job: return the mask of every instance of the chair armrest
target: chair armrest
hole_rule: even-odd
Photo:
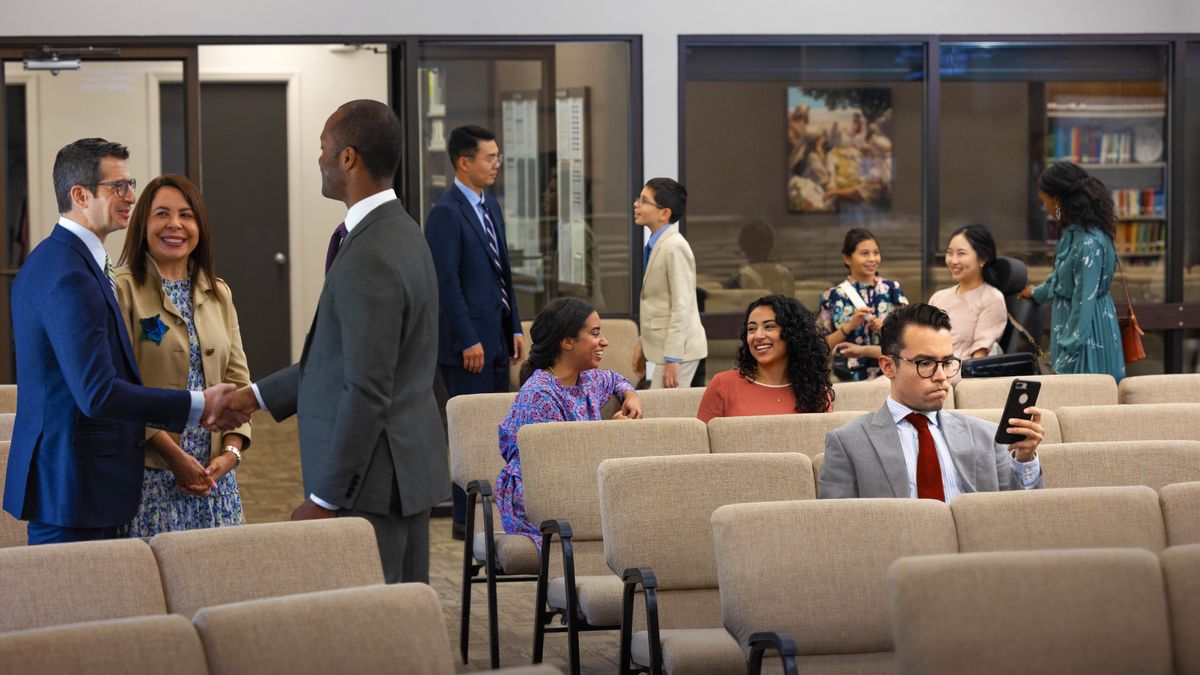
[[[663,672],[659,618],[657,603],[657,581],[653,570],[647,567],[625,569],[621,576],[624,583],[619,667],[622,674],[635,672],[631,655],[634,602],[638,585],[644,589],[649,653],[649,665],[651,675],[657,675]]]
[[[468,483],[465,489],[468,495],[473,494],[477,494],[485,496],[492,496],[492,486],[491,481],[485,480],[473,480]]]
[[[544,521],[541,523],[539,528],[542,533],[544,538],[557,534],[560,538],[568,540],[573,538],[573,533],[569,521],[553,519]]]
[[[759,675],[762,670],[762,660],[765,652],[772,649],[778,652],[781,658],[785,675],[797,675],[796,658],[798,651],[795,641],[789,634],[769,631],[753,633],[748,641],[751,649],[750,666],[749,672],[753,675]]]

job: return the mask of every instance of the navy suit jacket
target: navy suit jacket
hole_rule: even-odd
[[[16,277],[12,292],[12,315],[17,366],[18,404],[4,490],[4,509],[17,518],[64,527],[98,528],[123,525],[133,519],[140,501],[145,450],[138,446],[147,425],[181,432],[190,414],[191,396],[185,391],[142,388],[130,341],[109,282],[84,243],[71,232],[57,225],[49,237],[36,247]]]
[[[437,274],[440,297],[438,359],[439,364],[462,366],[462,351],[481,343],[485,352],[485,364],[494,363],[501,356],[512,356],[514,334],[522,332],[508,256],[505,229],[501,208],[495,197],[485,191],[485,200],[494,221],[503,275],[497,275],[487,248],[488,237],[474,207],[452,183],[429,213],[425,226],[425,236],[432,254]],[[507,290],[512,312],[505,316],[499,292],[501,282]]]

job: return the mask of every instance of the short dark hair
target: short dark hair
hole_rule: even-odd
[[[456,165],[459,158],[464,157],[473,157],[477,151],[480,142],[496,140],[496,135],[483,127],[471,125],[454,128],[451,132],[447,144],[447,151],[452,165]]]
[[[360,99],[343,104],[339,109],[342,114],[329,131],[337,153],[348,147],[354,148],[372,178],[378,180],[394,178],[402,155],[403,129],[394,111],[387,105],[376,100]]]
[[[951,331],[951,324],[949,316],[941,309],[933,305],[921,303],[898,307],[889,313],[883,323],[880,333],[880,349],[884,356],[898,356],[900,352],[905,346],[902,338],[905,327],[912,325],[928,327],[937,330]]]
[[[670,178],[662,177],[656,177],[646,182],[645,186],[653,191],[655,201],[660,207],[671,211],[670,223],[676,223],[685,215],[687,202],[687,190],[682,184]]]
[[[71,189],[76,185],[81,185],[94,195],[101,178],[100,165],[103,158],[110,157],[126,161],[130,155],[126,146],[100,138],[84,138],[76,141],[60,149],[56,157],[53,169],[53,178],[56,200],[60,215],[72,211]]]

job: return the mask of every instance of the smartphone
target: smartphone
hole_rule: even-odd
[[[1006,429],[1010,426],[1009,419],[1016,418],[1028,420],[1033,416],[1024,412],[1025,409],[1036,404],[1040,390],[1040,382],[1028,380],[1014,379],[1011,384],[1009,392],[995,437],[995,443],[1005,445],[1025,440],[1025,436],[1007,433]]]

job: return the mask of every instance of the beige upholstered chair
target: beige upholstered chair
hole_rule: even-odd
[[[812,458],[812,465],[814,477],[814,484],[818,497],[819,495],[819,481],[820,469],[823,462],[824,454],[823,452]]]
[[[601,317],[601,326],[603,335],[608,341],[601,367],[619,373],[633,384],[637,384],[638,379],[632,370],[632,364],[639,338],[637,323],[631,320]],[[510,367],[510,386],[514,392],[520,389],[519,373],[521,364],[519,363]],[[528,355],[531,344],[531,331],[532,321],[522,321],[525,354]]]
[[[1169,606],[1175,669],[1176,673],[1200,673],[1200,640],[1195,639],[1200,635],[1200,543],[1186,546],[1173,546],[1165,550],[1160,556]]]
[[[1061,432],[1057,416],[1052,410],[1044,409],[1041,424],[1045,430],[1045,435],[1041,444],[1058,443],[1062,442]],[[984,409],[972,408],[958,408],[953,411],[960,414],[974,417],[998,424],[1003,413],[1002,407]]]
[[[0,413],[15,413],[17,400],[17,385],[0,385]]]
[[[887,574],[898,672],[937,675],[956,673],[999,675],[1013,672],[1167,674],[1172,673],[1171,635],[1159,559],[1154,554],[1138,549],[1097,549],[1089,550],[1004,552],[910,557],[895,562]]]
[[[1083,548],[1144,548],[1156,553],[1166,547],[1166,537],[1156,491],[1144,486],[1129,486],[974,493],[960,495],[950,505],[956,527],[959,551],[965,552]]]
[[[860,411],[864,412],[877,410],[883,406],[890,392],[891,381],[885,377],[879,377],[873,380],[858,382],[837,382],[833,384],[835,395],[832,407],[832,411]],[[953,387],[951,388],[943,405],[943,409],[953,409],[958,405]]]
[[[373,528],[366,520],[359,518],[332,519],[262,524],[163,533],[152,537],[150,545],[162,576],[162,587],[169,612],[191,617],[199,608],[246,600],[383,583],[383,573]]]
[[[1057,409],[1063,441],[1068,443],[1081,442],[1149,440],[1200,440],[1200,403],[1162,403],[1158,404],[1135,404],[1092,406],[1067,406]]]
[[[713,418],[708,424],[709,445],[713,453],[775,452],[800,453],[812,457],[825,451],[825,434],[867,413],[859,411],[842,411],[840,412],[794,414],[742,417]]]
[[[815,499],[815,490],[810,459],[799,453],[743,453],[612,459],[600,463],[598,481],[605,554],[609,568],[625,580],[621,643],[621,672],[627,672],[632,666],[667,673],[722,673],[744,670],[745,660],[739,646],[723,627],[710,521],[713,510],[726,504]],[[635,609],[634,600],[639,588],[645,595],[644,608]],[[644,610],[646,630],[633,634],[635,624],[641,624]]]
[[[1125,404],[1181,403],[1200,403],[1200,373],[1191,374],[1169,374],[1126,377],[1118,384],[1119,402]]]
[[[467,492],[467,529],[474,534],[464,541],[459,650],[462,661],[468,663],[468,655],[472,586],[479,583],[486,584],[490,659],[492,669],[499,666],[499,640],[497,600],[497,582],[535,581],[539,565],[538,551],[532,540],[525,536],[504,534],[492,494],[495,478],[504,465],[499,449],[498,426],[510,413],[516,393],[490,393],[457,396],[449,400],[446,407],[449,448],[452,481]]]
[[[776,649],[801,672],[891,672],[893,668],[891,628],[887,610],[886,571],[893,562],[901,557],[956,552],[954,523],[947,505],[932,500],[864,499],[820,500],[722,506],[713,513],[712,522],[724,625],[735,636],[755,673],[766,651]]]
[[[174,615],[159,615],[62,625],[0,634],[0,671],[25,675],[60,675],[76,673],[94,675],[208,675],[209,671],[199,639],[191,623],[185,618]]]
[[[1168,546],[1200,544],[1200,482],[1187,482],[1163,486],[1159,491],[1159,499],[1166,532]]]
[[[649,389],[636,392],[641,399],[645,418],[695,418],[697,414],[705,389],[696,387],[671,389]]]
[[[431,587],[420,583],[370,586],[292,595],[203,608],[193,618],[213,675],[232,675],[244,673],[287,673],[291,675],[324,675],[330,673],[390,673],[409,675],[451,675],[455,671],[438,597]],[[507,673],[556,673],[555,669],[544,666],[501,671]]]
[[[707,427],[694,417],[615,421],[533,424],[522,427],[518,435],[521,458],[526,516],[531,522],[539,524],[544,537],[535,611],[533,661],[541,662],[545,632],[567,632],[571,671],[579,671],[579,631],[617,629],[621,624],[622,582],[605,563],[596,472],[602,460],[613,458],[708,453]],[[561,549],[563,576],[551,576],[554,548]],[[546,626],[557,615],[565,617],[566,627]]]
[[[1019,379],[1041,381],[1041,387],[1037,404],[1039,408],[1057,411],[1059,407],[1070,406],[1111,405],[1119,403],[1116,381],[1110,375],[1071,375],[1023,376]],[[964,378],[955,387],[956,405],[963,408],[1004,408],[1013,376],[988,378]]]
[[[27,544],[27,524],[14,518],[5,511],[0,510],[0,548],[16,546],[23,546]],[[3,468],[7,467],[10,445],[10,441],[0,441],[0,499],[4,492],[4,482],[6,478],[6,472]]]
[[[1116,441],[1106,442],[1054,444],[1039,445],[1038,452],[1046,488],[1063,488],[1141,485],[1157,490],[1169,484],[1187,481],[1200,481],[1200,441]]]
[[[0,441],[11,441],[15,422],[15,412],[11,413],[0,413]]]
[[[167,610],[158,568],[150,548],[140,539],[116,540],[47,545],[0,549],[0,632],[124,617],[165,614]],[[204,582],[207,586],[214,568],[210,566]]]

